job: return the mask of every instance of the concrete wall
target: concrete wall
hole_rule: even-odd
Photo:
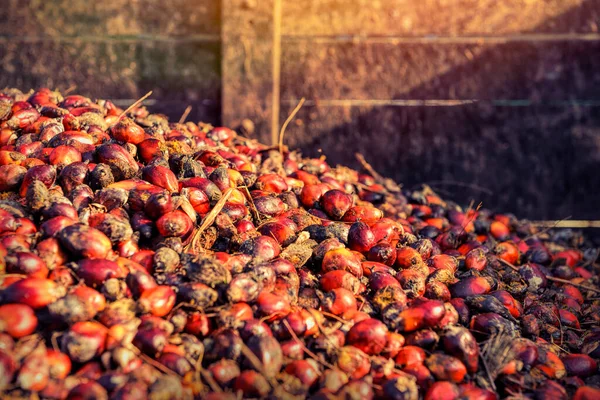
[[[358,166],[353,154],[360,150],[378,171],[410,186],[424,182],[463,203],[483,201],[484,205],[532,218],[600,218],[600,34],[600,0],[281,0],[281,122],[303,96],[308,100],[286,132],[286,143],[311,155],[326,154],[331,162]],[[269,138],[270,109],[272,90],[271,33],[274,29],[267,17],[273,0],[115,0],[100,2],[81,0],[4,0],[0,12],[0,86],[75,88],[78,93],[122,100],[124,104],[154,89],[152,108],[177,120],[188,104],[194,106],[190,118],[217,123],[244,117],[253,111],[261,139]]]

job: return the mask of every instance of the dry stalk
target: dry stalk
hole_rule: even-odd
[[[189,115],[192,109],[192,105],[188,105],[184,111],[178,122],[179,124],[183,124]]]
[[[207,228],[213,224],[217,216],[221,211],[232,193],[233,189],[229,187],[225,192],[221,198],[209,213],[205,217],[202,222],[199,228],[195,231],[191,240],[189,244],[185,246],[184,251],[189,252],[191,249],[193,253],[197,253],[197,248],[202,234]]]
[[[283,145],[284,135],[287,127],[291,121],[295,116],[305,102],[305,98],[303,97],[302,97],[297,105],[292,112],[288,117],[282,126],[280,131],[279,134],[279,145],[278,143],[280,153],[283,154]]]

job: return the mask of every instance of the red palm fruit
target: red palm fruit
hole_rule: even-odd
[[[560,379],[565,376],[567,372],[564,364],[562,360],[555,354],[549,351],[543,349],[539,349],[537,363],[535,366],[535,369],[539,370],[547,377],[551,379]]]
[[[299,340],[294,339],[281,342],[281,347],[283,356],[290,360],[300,360],[304,359],[304,344]]]
[[[596,374],[598,370],[598,365],[596,361],[588,355],[584,354],[566,354],[562,359],[568,376],[576,376],[582,378],[589,377]]]
[[[242,203],[226,202],[221,212],[226,215],[235,223],[248,216],[249,212],[248,208]],[[282,223],[283,219],[279,221],[278,220],[272,221]],[[291,229],[291,227],[286,224],[282,224],[287,227]]]
[[[28,170],[32,168],[32,167],[39,166],[48,165],[45,162],[37,158],[27,158],[20,164]]]
[[[240,247],[240,252],[251,256],[256,259],[256,258],[264,260],[271,260],[279,256],[281,252],[281,248],[278,242],[272,237],[262,235],[257,237],[244,241]]]
[[[190,233],[193,228],[194,223],[188,215],[184,211],[176,210],[165,214],[156,221],[156,225],[159,233],[165,237],[183,237]]]
[[[144,139],[146,135],[145,130],[134,122],[134,121],[127,117],[122,117],[115,125],[110,128],[110,133],[114,139],[122,142],[126,142],[134,144],[140,144]]]
[[[375,224],[378,221],[383,217],[383,212],[380,210],[372,206],[353,206],[343,216],[342,220],[346,222],[363,222],[369,225]]]
[[[442,339],[442,345],[447,353],[456,357],[463,362],[470,373],[474,373],[478,370],[479,348],[475,338],[468,329],[458,326],[449,326],[444,332]]]
[[[390,244],[395,247],[399,240],[400,236],[404,231],[402,225],[395,221],[389,218],[382,218],[370,226],[375,236],[376,242],[378,243],[383,241]]]
[[[288,207],[279,197],[269,196],[260,196],[253,198],[254,205],[259,213],[267,216],[268,217],[274,217],[280,215],[286,211]]]
[[[251,302],[255,300],[261,289],[261,287],[251,274],[245,273],[240,273],[233,277],[227,288],[226,293],[227,297],[230,302]]]
[[[222,198],[222,193],[218,186],[214,184],[211,180],[204,178],[196,177],[185,179],[180,181],[181,188],[189,188],[193,187],[202,190],[208,196],[211,206],[213,206]]]
[[[75,269],[76,275],[86,283],[89,287],[101,287],[105,281],[112,278],[123,279],[127,276],[128,271],[117,263],[106,259],[85,259],[80,261],[76,264]]]
[[[415,364],[421,364],[425,361],[426,357],[426,353],[422,348],[414,346],[406,346],[400,349],[395,359],[395,363],[401,368]]]
[[[362,222],[356,222],[351,225],[349,230],[348,237],[348,247],[352,250],[364,253],[368,252],[375,244],[375,237],[368,225]]]
[[[510,231],[508,227],[503,223],[499,221],[493,221],[490,225],[490,233],[496,240],[500,240],[501,241],[509,239],[510,235]]]
[[[481,271],[485,268],[487,264],[487,260],[485,252],[480,248],[475,248],[467,253],[465,257],[465,267],[470,270],[474,270]]]
[[[319,183],[320,184],[305,184],[299,196],[300,201],[303,206],[307,208],[313,208],[320,200],[323,195],[330,189],[328,185]]]
[[[319,201],[322,208],[329,217],[334,220],[341,220],[345,213],[349,210],[352,205],[353,201],[352,196],[348,194],[341,190],[334,189],[328,191],[323,194]]]
[[[263,398],[270,392],[271,388],[265,377],[253,370],[245,370],[236,378],[234,384],[233,383],[234,390],[242,392],[244,397],[259,398]]]
[[[369,355],[375,355],[380,354],[385,347],[387,342],[387,338],[388,328],[380,321],[373,318],[369,318],[355,324],[348,332],[346,338],[346,343],[360,349]]]
[[[6,272],[13,274],[22,274],[34,278],[47,278],[49,270],[42,258],[30,252],[16,252],[9,255],[5,256],[6,268]]]
[[[322,270],[324,273],[335,270],[344,270],[349,272],[358,278],[362,277],[362,266],[360,261],[356,255],[346,248],[340,248],[336,249],[333,249],[326,252],[323,258],[322,265]]]
[[[583,259],[583,255],[580,251],[573,249],[569,249],[567,250],[561,251],[554,254],[553,259],[556,260],[561,259],[565,260],[566,265],[573,268]]]
[[[485,277],[471,276],[460,280],[454,284],[449,287],[453,297],[458,297],[462,298],[489,293],[491,290],[491,286],[489,281]]]
[[[472,383],[464,383],[459,385],[459,390],[460,394],[459,398],[464,399],[492,400],[496,400],[498,399],[497,395],[493,392],[489,390],[483,389],[476,386]]]
[[[320,282],[322,290],[327,292],[337,288],[344,288],[350,291],[355,294],[358,293],[360,286],[360,281],[353,275],[349,272],[342,270],[334,270],[326,273],[321,277]]]
[[[441,300],[445,302],[449,301],[451,299],[451,295],[449,290],[447,286],[443,283],[435,280],[430,280],[432,281],[427,282],[425,286],[425,291],[423,296],[429,299],[436,300]]]
[[[142,168],[142,178],[152,184],[165,189],[171,192],[179,192],[179,184],[177,178],[173,172],[168,168],[163,166],[157,165]]]
[[[322,389],[329,393],[336,393],[343,386],[348,382],[348,377],[346,373],[337,368],[331,369],[326,369],[321,376],[319,384]]]
[[[373,291],[377,291],[392,287],[398,287],[403,292],[400,284],[397,279],[390,274],[385,272],[375,272],[370,275],[369,281],[369,288]]]
[[[61,380],[66,378],[70,373],[72,364],[70,358],[66,354],[57,350],[49,349],[46,352],[46,356],[49,367],[49,374],[50,378],[55,379]]]
[[[520,317],[523,311],[522,307],[518,300],[514,299],[514,297],[508,292],[504,290],[497,290],[489,293],[489,294],[497,299],[503,304],[513,317],[518,318]]]
[[[172,310],[176,300],[176,294],[170,286],[161,285],[144,291],[141,295],[138,304],[142,312],[149,312],[153,315],[159,317],[164,317]]]
[[[206,193],[200,189],[193,187],[189,187],[182,190],[182,194],[185,195],[196,212],[202,215],[208,213],[210,210],[210,200]]]
[[[419,264],[424,263],[420,253],[412,247],[405,246],[398,249],[396,256],[396,265],[401,268],[406,269]]]
[[[38,166],[34,166],[28,169],[27,173],[24,175],[23,179],[19,193],[21,197],[25,197],[28,188],[32,182],[38,180],[42,182],[48,189],[53,185],[55,181],[57,176],[55,167],[50,165],[40,165]]]
[[[371,247],[367,254],[367,259],[371,261],[382,263],[386,265],[391,266],[395,264],[397,253],[396,248],[392,245],[388,243],[384,242],[380,242]]]
[[[226,127],[216,127],[206,134],[208,138],[222,143],[226,146],[231,146],[233,141],[237,137],[237,133],[231,129]]]
[[[153,259],[155,252],[151,250],[140,250],[135,254],[131,257],[131,261],[135,262],[142,266],[148,273],[153,273]]]
[[[278,340],[271,336],[253,336],[248,341],[247,346],[255,355],[261,363],[263,367],[262,367],[261,372],[268,377],[271,378],[275,377],[281,369],[283,362],[283,355]]]
[[[49,379],[49,365],[46,356],[46,347],[42,344],[37,346],[34,350],[25,357],[21,364],[16,380],[16,385],[25,390],[33,392],[38,392],[44,389],[48,383]]]
[[[66,334],[62,337],[61,346],[61,350],[68,355],[71,360],[78,363],[84,363],[93,359],[104,351],[108,330],[104,325],[94,321],[88,321],[84,322],[77,322],[70,327]]]
[[[37,228],[35,224],[29,218],[21,217],[22,218],[17,218],[16,221],[18,225],[17,229],[15,231],[16,234],[31,235],[37,233]]]
[[[250,321],[254,319],[253,311],[252,307],[248,304],[244,302],[240,302],[229,305],[229,307],[221,310],[219,312],[218,318],[220,322],[225,325],[232,325],[237,324],[241,321]],[[248,323],[246,322],[244,326]]]
[[[27,157],[23,154],[18,152],[6,150],[0,150],[0,165],[4,166],[5,165],[20,165],[22,161],[26,159]]]
[[[297,170],[291,175],[292,177],[301,181],[306,185],[312,185],[319,184],[320,182],[319,178],[316,176],[312,174],[302,170]]]
[[[288,190],[288,186],[284,178],[279,175],[275,174],[264,174],[259,176],[255,184],[256,188],[267,192],[277,193],[281,193]]]
[[[445,254],[441,254],[439,255],[435,255],[431,257],[427,260],[427,265],[434,270],[442,269],[446,269],[451,271],[456,272],[458,268],[458,261],[455,257]]]
[[[218,384],[226,387],[231,385],[234,381],[241,373],[240,369],[237,363],[232,360],[222,359],[218,361],[209,365],[207,369]]]
[[[348,374],[351,379],[360,379],[369,373],[371,368],[371,364],[369,356],[359,349],[353,346],[345,346],[338,350],[336,365],[339,369]]]
[[[416,298],[424,295],[426,287],[426,283],[425,282],[426,276],[419,271],[410,269],[405,269],[407,270],[402,270],[396,275],[396,279],[400,282],[402,288],[405,292],[409,298]]]
[[[588,386],[583,386],[578,388],[573,397],[573,400],[594,400],[600,398],[600,389],[594,387]]]
[[[559,313],[560,321],[563,326],[579,329],[580,325],[579,321],[575,315],[569,311],[560,308]]]
[[[98,147],[95,152],[98,163],[108,164],[116,181],[133,178],[139,170],[139,167],[136,161],[128,151],[119,145],[112,143],[105,143]]]
[[[138,270],[130,270],[126,278],[126,283],[129,289],[132,293],[135,298],[139,297],[144,292],[148,290],[153,289],[158,285],[152,275],[143,267]]]
[[[281,223],[275,222],[267,222],[259,227],[258,230],[262,235],[273,238],[279,242],[282,246],[286,246],[292,243],[296,238],[294,230],[285,225]]]
[[[324,298],[321,302],[322,305],[327,311],[339,316],[350,317],[357,311],[357,302],[352,292],[343,288],[337,288],[325,294]]]
[[[399,353],[405,344],[405,340],[404,336],[398,333],[388,331],[386,334],[386,344],[381,354],[383,356],[387,358],[395,358]]]
[[[318,209],[312,208],[308,210],[309,214],[314,216],[323,221],[323,226],[328,226],[331,222],[326,214],[322,211]]]
[[[145,213],[151,218],[157,219],[166,214],[175,210],[175,205],[172,200],[171,195],[165,191],[160,192],[150,195],[147,201],[144,208]]]
[[[510,242],[502,242],[495,246],[494,251],[498,257],[512,264],[517,264],[519,260],[520,256],[519,251],[517,247],[514,243]]]
[[[435,383],[435,378],[431,372],[424,364],[420,363],[414,363],[403,368],[401,372],[408,374],[412,376],[416,379],[416,384],[421,388],[427,390],[431,384]]]
[[[74,288],[71,293],[79,298],[89,307],[93,314],[99,313],[105,309],[106,305],[106,300],[104,296],[99,292],[95,290],[90,287],[83,285],[81,285]]]
[[[460,298],[453,298],[448,302],[454,307],[458,314],[460,323],[463,325],[467,325],[470,320],[470,311],[464,299]]]
[[[436,326],[437,329],[443,329],[449,326],[454,325],[459,323],[460,317],[457,311],[454,307],[450,302],[445,302],[444,305],[445,309],[445,313],[443,318],[439,322]]]
[[[9,253],[12,252],[23,251],[27,252],[31,249],[32,239],[29,235],[14,234],[5,232],[4,234],[0,236],[0,243]],[[0,225],[3,222],[0,218]]]
[[[78,384],[70,390],[66,400],[84,400],[89,399],[108,400],[108,394],[105,388],[98,383],[93,381],[89,381]]]
[[[185,354],[179,354],[170,351],[166,345],[163,353],[158,357],[158,361],[170,370],[176,373],[181,376],[184,376],[193,369],[188,360],[186,359]],[[179,349],[177,347],[173,346],[175,349]]]
[[[66,294],[66,290],[62,287],[58,286],[55,282],[49,279],[33,278],[29,277],[14,282],[3,291],[3,301],[6,303],[21,303],[36,309],[44,307],[54,302]]]
[[[64,228],[68,226],[73,225],[79,221],[73,219],[69,217],[59,215],[55,217],[49,219],[41,224],[40,229],[41,232],[44,237],[54,237]]]
[[[27,171],[26,167],[15,165],[2,165],[0,168],[0,191],[11,191],[17,188],[26,175]]]
[[[139,251],[139,247],[137,242],[134,238],[126,240],[120,242],[116,245],[116,249],[120,257],[130,257]]]
[[[425,364],[427,367],[438,380],[446,380],[459,383],[464,379],[467,373],[465,365],[457,358],[444,354],[434,353],[425,360]]]
[[[63,168],[70,164],[82,161],[82,157],[81,152],[72,146],[62,145],[52,149],[48,160],[51,165],[57,166],[57,168]]]
[[[72,255],[77,258],[104,258],[108,256],[112,248],[112,244],[110,240],[105,234],[98,230],[83,224],[78,223],[66,227],[59,232],[57,236],[62,246]]]
[[[387,320],[388,327],[396,329],[405,332],[409,332],[424,328],[433,327],[441,321],[445,314],[445,307],[443,302],[436,300],[425,300],[406,309],[400,312],[393,321]]]
[[[138,144],[138,154],[141,160],[147,163],[158,157],[166,158],[168,152],[166,147],[164,143],[157,139],[153,138],[149,138],[144,140]]]
[[[12,338],[17,339],[32,334],[35,330],[38,324],[38,320],[32,308],[25,304],[7,304],[0,306],[0,331],[8,333]]]
[[[319,327],[314,315],[310,311],[300,308],[293,311],[286,316],[286,320],[291,328],[297,336],[301,337],[305,337],[312,336],[319,333]]]
[[[26,109],[18,109],[13,111],[11,118],[6,121],[6,126],[11,129],[21,129],[25,128],[36,121],[40,116],[39,112],[34,108],[28,108]]]
[[[302,385],[306,387],[312,387],[316,383],[319,378],[319,374],[318,370],[313,364],[306,360],[296,360],[288,364],[285,369],[285,372],[299,379]]]
[[[260,320],[253,318],[252,310],[246,303],[241,303],[246,307],[250,308],[248,313],[239,320],[243,320],[243,327],[239,331],[240,337],[245,341],[249,340],[253,336],[273,336],[271,328],[265,323]],[[305,329],[307,325],[305,325],[300,329]],[[293,320],[291,318],[287,318],[288,322],[289,321]],[[290,322],[293,329],[294,325]]]
[[[259,312],[266,317],[271,321],[283,318],[290,313],[291,309],[289,302],[285,297],[274,294],[267,291],[262,291],[258,296],[256,302]]]
[[[454,383],[446,381],[439,381],[441,382],[436,382],[431,385],[424,396],[424,400],[457,400],[460,394],[458,386]]]
[[[388,266],[379,262],[371,261],[365,261],[361,263],[362,272],[364,276],[369,277],[373,274],[378,272],[381,273],[385,273],[394,276],[396,275],[396,270],[390,266]]]
[[[570,298],[574,299],[577,303],[581,305],[585,302],[583,296],[579,290],[575,286],[571,285],[564,285],[560,290],[563,295]]]
[[[4,289],[8,287],[15,282],[25,279],[26,277],[25,275],[17,274],[5,274],[1,276],[0,277],[0,289]]]

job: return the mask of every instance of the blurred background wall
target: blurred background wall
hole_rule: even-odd
[[[235,124],[245,117],[255,120],[258,138],[269,142],[273,93],[273,32],[281,39],[281,57],[275,55],[281,70],[279,119],[282,123],[303,96],[308,100],[286,131],[286,143],[310,156],[327,155],[328,161],[359,167],[353,153],[360,151],[376,170],[410,187],[424,181],[442,194],[465,204],[472,200],[531,219],[558,219],[566,217],[600,220],[600,0],[137,0],[3,0],[0,9],[0,85],[27,89],[45,86],[96,97],[110,98],[125,106],[153,89],[149,108],[177,120],[189,104],[193,107],[189,119]],[[281,6],[280,32],[272,7],[279,1]]]

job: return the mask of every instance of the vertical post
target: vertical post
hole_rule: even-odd
[[[255,137],[265,143],[271,142],[278,123],[279,95],[278,87],[279,73],[274,80],[274,66],[279,59],[278,53],[279,49],[275,50],[274,42],[277,31],[275,27],[275,12],[280,0],[222,0],[222,121],[225,126],[238,127],[244,119],[250,119],[255,125]],[[273,92],[277,84],[277,93]],[[273,115],[276,110],[277,116]]]
[[[275,147],[278,143],[279,131],[280,103],[280,87],[281,65],[281,19],[282,15],[281,4],[281,0],[274,0],[274,4],[273,19],[274,23],[273,32],[272,68],[273,73],[272,86],[272,112],[271,135],[271,145]]]

